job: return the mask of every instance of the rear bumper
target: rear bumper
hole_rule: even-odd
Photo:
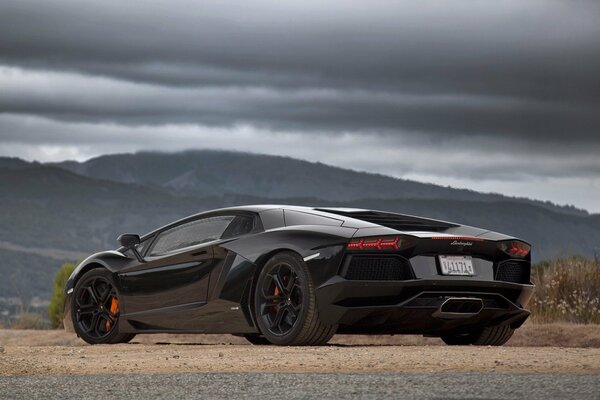
[[[399,333],[433,335],[437,336],[444,333],[472,327],[492,326],[509,324],[516,329],[526,320],[530,313],[525,308],[533,293],[534,286],[497,281],[483,281],[448,279],[419,279],[404,281],[350,281],[339,276],[335,276],[317,288],[317,305],[323,322],[332,324],[336,323],[340,324],[339,333],[375,334],[380,333]],[[442,312],[442,305],[450,299],[481,299],[482,308],[466,313],[454,313]]]

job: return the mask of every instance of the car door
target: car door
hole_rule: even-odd
[[[120,285],[122,292],[124,317],[135,317],[137,321],[154,320],[151,315],[160,314],[166,316],[183,308],[201,307],[206,301],[210,273],[221,262],[214,257],[214,247],[235,217],[230,215],[220,215],[190,220],[166,229],[159,233],[145,252],[144,262],[129,266],[119,272]]]

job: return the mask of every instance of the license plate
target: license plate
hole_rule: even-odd
[[[440,265],[442,274],[445,275],[470,276],[474,276],[474,271],[472,262],[472,258],[468,256],[439,256]]]

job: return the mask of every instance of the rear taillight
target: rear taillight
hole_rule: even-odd
[[[507,241],[505,242],[501,242],[497,245],[502,251],[506,253],[510,256],[514,258],[523,258],[527,256],[530,252],[531,246],[523,242],[517,241]]]
[[[380,237],[375,237],[357,238],[350,241],[347,245],[347,250],[367,250],[382,251],[399,250],[407,248],[412,245],[412,241],[410,238],[401,236],[384,236]]]

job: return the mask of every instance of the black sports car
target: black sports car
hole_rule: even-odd
[[[66,315],[81,338],[91,344],[128,342],[138,333],[226,333],[242,335],[254,344],[303,345],[323,345],[335,334],[417,334],[440,337],[449,345],[503,345],[529,315],[526,307],[534,288],[530,281],[530,245],[519,239],[482,229],[431,219],[372,210],[263,205],[219,209],[190,216],[145,235],[125,234],[119,237],[120,249],[93,254],[75,269],[66,286]]]

